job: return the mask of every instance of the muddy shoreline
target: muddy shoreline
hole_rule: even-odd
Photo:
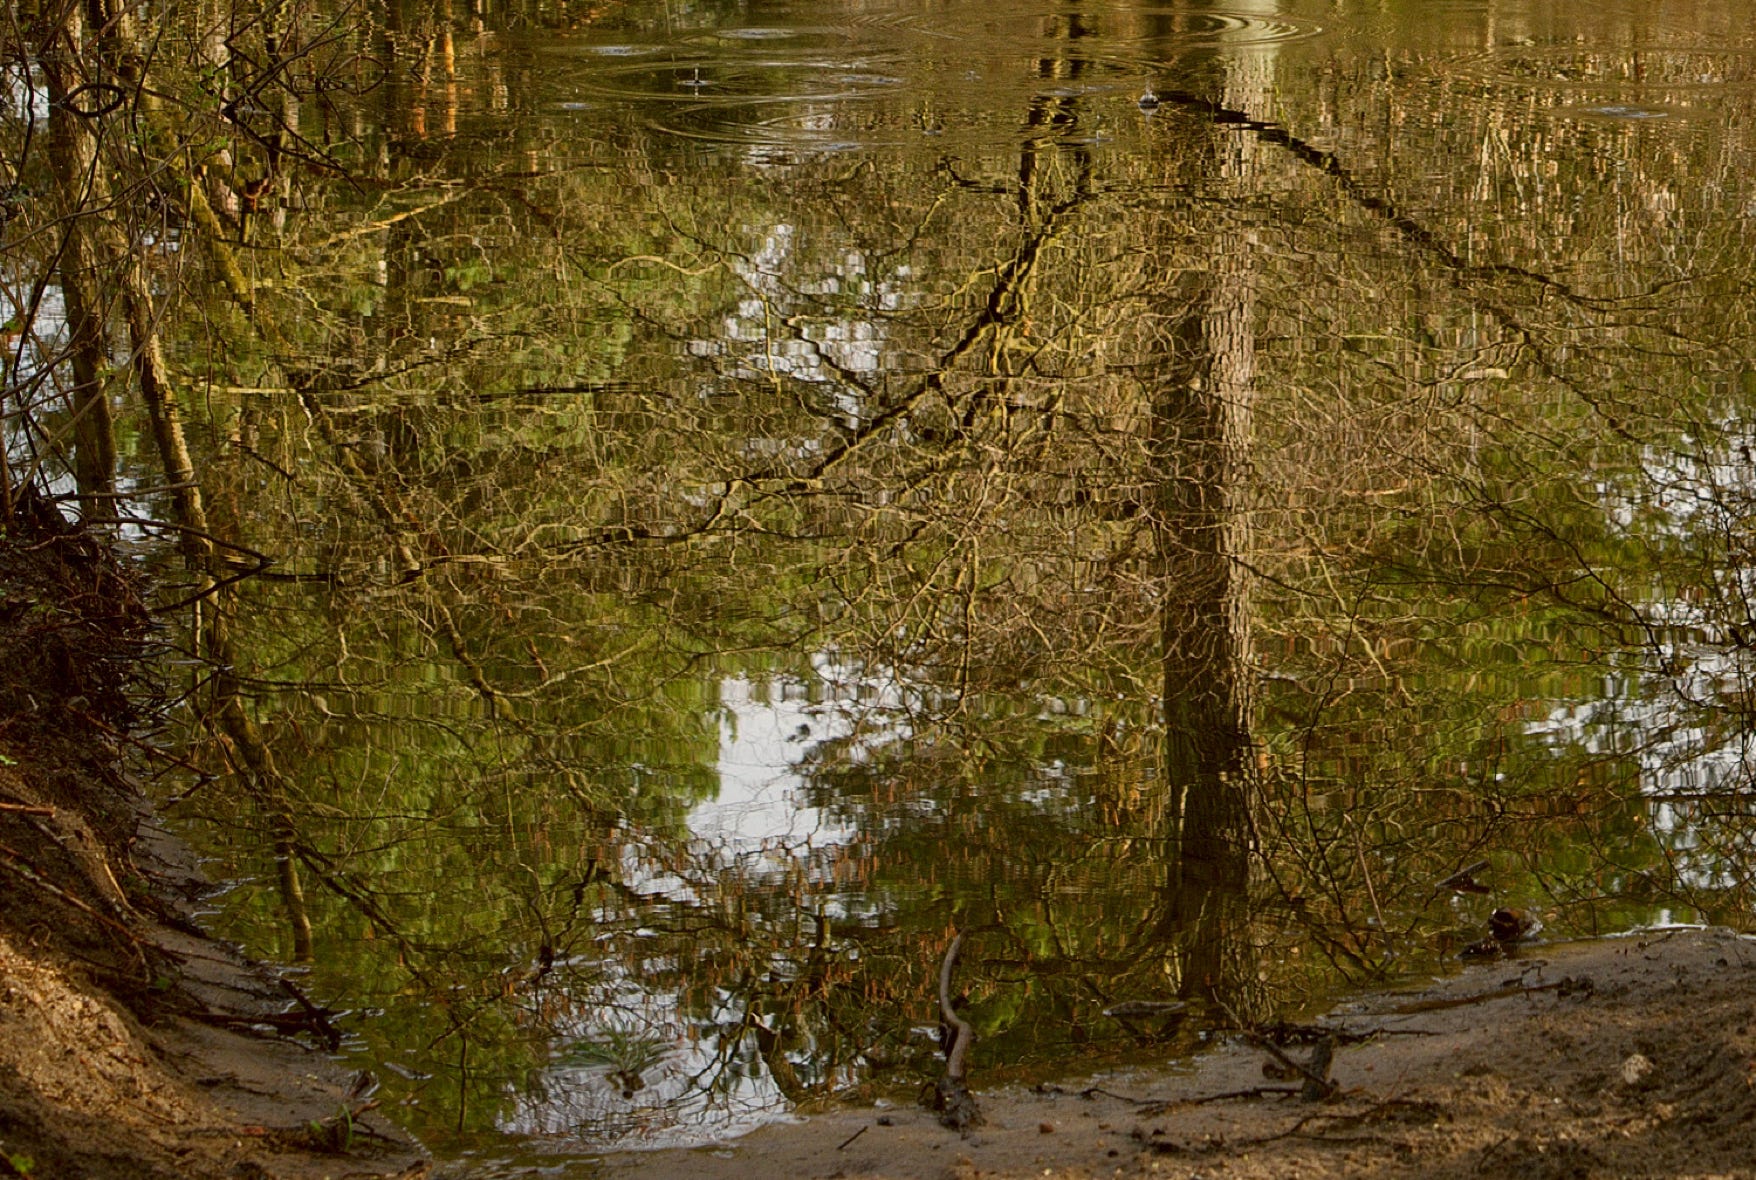
[[[204,887],[188,850],[156,828],[140,787],[125,768],[152,713],[150,687],[142,678],[152,627],[137,581],[97,540],[72,527],[47,503],[26,494],[0,537],[0,910],[0,1176],[121,1178],[418,1177],[429,1169],[417,1147],[373,1114],[369,1090],[332,1053],[338,1035],[325,1014],[284,975],[245,960],[201,931],[194,917]]]

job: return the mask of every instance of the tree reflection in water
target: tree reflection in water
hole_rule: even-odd
[[[163,95],[223,76],[254,101],[156,128],[204,169],[176,187],[106,113],[57,126],[108,183],[86,192],[42,158],[22,108],[0,117],[10,160],[56,193],[7,244],[8,287],[63,290],[69,335],[13,293],[7,463],[38,463],[153,546],[190,662],[180,733],[179,819],[235,887],[216,920],[258,952],[309,962],[312,992],[364,1010],[358,1052],[389,1069],[387,1096],[427,1135],[460,1145],[507,1131],[601,1142],[697,1135],[830,1093],[930,1076],[935,965],[961,929],[977,1082],[1152,1052],[1449,959],[1498,903],[1537,908],[1555,932],[1604,930],[1666,913],[1739,918],[1749,907],[1750,373],[1749,22],[1711,2],[1657,25],[1634,11],[1450,10],[1360,17],[1286,3],[1081,7],[995,28],[981,5],[836,14],[631,3],[586,14],[542,5],[486,16],[396,3],[344,54],[321,5],[282,6],[275,68],[264,23],[157,63]],[[94,344],[112,318],[170,373],[102,425]],[[1454,895],[1439,883],[1480,859],[1492,896]],[[177,250],[139,256],[152,224],[174,205]],[[106,268],[135,311],[98,309],[89,274]]]

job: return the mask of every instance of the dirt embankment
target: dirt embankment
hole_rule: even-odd
[[[322,1011],[302,1001],[290,985],[203,936],[187,916],[198,889],[185,854],[152,826],[138,789],[122,770],[136,723],[137,671],[150,624],[133,580],[95,540],[68,526],[51,506],[27,496],[0,530],[0,1176],[118,1178],[414,1177],[427,1171],[417,1150],[367,1113],[370,1099],[324,1051],[336,1034]]]

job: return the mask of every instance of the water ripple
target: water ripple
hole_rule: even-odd
[[[1612,49],[1589,49],[1576,46],[1504,46],[1452,62],[1459,76],[1497,86],[1559,91],[1676,92],[1743,90],[1756,86],[1756,55],[1743,52],[1699,49],[1655,48],[1635,52]]]

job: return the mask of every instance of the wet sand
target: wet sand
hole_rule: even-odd
[[[1365,1040],[1338,1046],[1331,1075],[1339,1091],[1327,1101],[1303,1101],[1295,1084],[1264,1076],[1269,1054],[1241,1043],[1228,1044],[1175,1071],[1137,1069],[1031,1090],[979,1091],[988,1124],[965,1137],[941,1127],[932,1112],[913,1107],[847,1109],[759,1131],[722,1148],[619,1154],[605,1160],[605,1173],[621,1180],[793,1180],[1158,1177],[1361,1177],[1756,1176],[1756,942],[1723,930],[1678,929],[1525,950],[1518,959],[1472,966],[1423,990],[1371,997],[1343,1005],[1317,1023]]]

